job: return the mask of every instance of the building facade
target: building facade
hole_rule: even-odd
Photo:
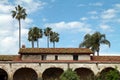
[[[81,80],[87,80],[88,77],[89,79],[91,75],[93,76],[102,74],[104,72],[115,69],[117,66],[118,73],[119,75],[120,69],[120,56],[93,56],[93,52],[89,49],[85,48],[21,48],[19,51],[19,55],[11,56],[13,55],[3,56],[1,54],[0,59],[0,80],[58,80],[60,76],[63,72],[69,68],[71,68],[80,76]]]

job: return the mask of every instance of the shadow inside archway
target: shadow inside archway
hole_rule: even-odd
[[[94,75],[93,71],[87,68],[79,68],[75,69],[75,71],[80,78],[80,80],[93,80],[94,76]]]
[[[0,69],[0,80],[8,80],[8,75],[6,71],[2,69]]]
[[[60,75],[63,73],[63,70],[59,68],[49,68],[44,71],[42,76],[43,80],[59,80]]]
[[[13,80],[38,80],[38,78],[37,74],[33,69],[29,68],[23,68],[19,69],[15,72],[13,76]]]
[[[117,69],[116,69],[109,67],[104,69],[98,74],[98,78],[102,80],[105,80],[106,78],[106,74],[107,76],[110,71],[115,71],[115,75],[117,73],[120,78],[120,74],[118,70],[117,72]],[[113,75],[113,72],[112,73]],[[111,73],[110,72],[110,74],[111,74]],[[120,79],[119,78],[119,80],[120,80]]]

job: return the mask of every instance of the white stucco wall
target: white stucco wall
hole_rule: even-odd
[[[73,60],[73,56],[72,55],[68,55],[64,54],[65,55],[59,55],[59,60]]]
[[[55,68],[53,67],[63,69],[64,71],[68,69],[68,68],[72,68],[74,70],[78,68],[86,68],[91,70],[96,75],[102,71],[103,69],[111,67],[111,68],[115,68],[117,66],[118,71],[120,72],[120,63],[113,63],[115,62],[111,63],[113,62],[109,63],[101,63],[87,62],[73,62],[75,63],[71,62],[59,62],[61,63],[57,62],[41,62],[43,63],[37,62],[15,62],[5,61],[3,62],[4,61],[0,62],[0,69],[2,69],[6,71],[8,75],[9,80],[12,80],[13,78],[14,73],[19,69],[22,68],[30,68],[34,70],[38,75],[40,77],[41,77],[43,72],[47,69],[50,68]]]
[[[78,59],[81,60],[90,60],[90,55],[84,54],[86,55],[79,55]]]
[[[43,56],[47,56],[45,58],[45,60],[55,60],[55,56],[58,56],[58,60],[73,60],[73,55],[71,54],[50,54],[46,55],[46,54]],[[22,60],[42,60],[42,57],[43,55],[22,55]],[[90,55],[88,54],[83,54],[85,55],[81,54],[79,55],[78,56],[78,60],[90,60]]]

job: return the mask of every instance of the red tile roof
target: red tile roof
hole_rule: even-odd
[[[19,55],[0,55],[0,61],[10,61],[19,60],[17,59],[21,60],[20,59]]]
[[[90,49],[84,48],[22,48],[19,50],[19,54],[44,54],[42,53],[51,54],[75,54],[73,53],[80,54],[93,54],[93,53]]]
[[[120,56],[91,56],[92,61],[120,61]]]

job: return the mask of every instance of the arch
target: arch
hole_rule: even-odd
[[[8,80],[8,75],[6,71],[2,69],[0,69],[0,80]]]
[[[34,72],[36,71],[30,68],[21,68],[17,70],[16,70],[13,76],[13,80],[38,80],[38,76],[36,72]]]
[[[115,68],[109,67],[105,68],[97,75],[100,79],[105,79],[105,76],[109,71],[114,70],[115,70]],[[119,71],[117,71],[119,75],[120,77],[120,75]]]
[[[42,76],[43,80],[52,80],[59,79],[60,75],[64,72],[63,69],[54,67],[53,68],[49,68],[44,71]]]
[[[76,69],[75,70],[75,71],[80,78],[80,80],[88,80],[90,77],[91,79],[94,78],[94,74],[92,70],[87,68],[78,68]]]

